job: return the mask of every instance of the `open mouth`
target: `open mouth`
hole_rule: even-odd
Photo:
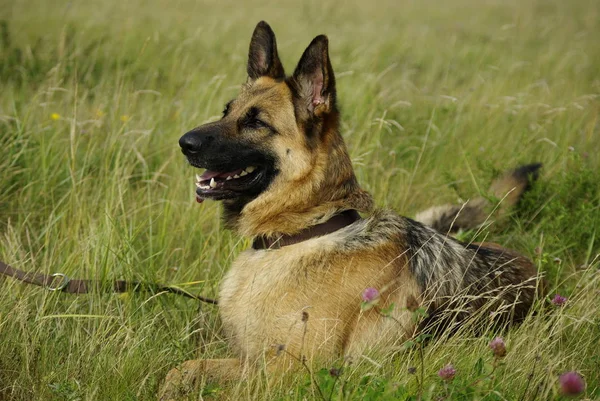
[[[208,198],[216,200],[221,200],[235,198],[249,191],[261,181],[261,178],[264,174],[263,170],[255,166],[247,166],[247,167],[226,172],[207,170],[201,175],[196,175],[196,200],[200,203]]]

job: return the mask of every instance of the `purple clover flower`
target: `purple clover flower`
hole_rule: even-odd
[[[573,371],[569,371],[564,373],[560,375],[559,380],[562,395],[570,395],[574,396],[582,393],[585,389],[585,382],[582,376],[577,372]]]
[[[551,301],[552,304],[556,306],[562,306],[567,302],[568,298],[560,295],[561,294],[555,294],[555,295]]]
[[[489,344],[490,349],[492,350],[495,357],[500,358],[504,357],[506,354],[506,346],[504,341],[502,337],[495,337]]]
[[[438,376],[443,380],[447,381],[451,381],[455,376],[457,371],[456,370],[451,363],[450,363],[438,371]]]
[[[372,287],[368,287],[370,288],[367,288],[363,291],[362,296],[363,301],[367,302],[371,302],[375,300],[375,299],[379,297],[379,291]]]

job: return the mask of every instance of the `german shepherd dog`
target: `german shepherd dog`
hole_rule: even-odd
[[[431,323],[449,315],[455,325],[476,315],[505,317],[510,321],[524,319],[533,302],[537,286],[536,269],[529,259],[494,244],[464,244],[447,235],[449,230],[481,223],[486,200],[479,199],[461,207],[437,207],[419,216],[426,225],[386,210],[374,210],[372,197],[359,186],[340,129],[340,117],[336,103],[336,85],[325,35],[317,36],[305,50],[293,74],[287,77],[279,58],[274,34],[268,23],[259,22],[251,38],[247,68],[248,78],[237,97],[227,104],[220,120],[197,127],[181,137],[179,144],[191,166],[207,170],[196,179],[197,202],[208,199],[222,201],[226,226],[252,241],[252,246],[239,255],[222,281],[219,296],[219,310],[223,328],[236,357],[231,359],[189,360],[168,373],[160,398],[171,399],[201,380],[238,380],[251,369],[282,371],[314,358],[325,360],[387,350],[409,339],[419,328],[412,311],[424,307]],[[495,195],[514,205],[539,165],[530,165],[507,174],[492,187]],[[377,308],[361,308],[362,295],[368,287]],[[380,311],[385,308],[392,311],[387,316]]]

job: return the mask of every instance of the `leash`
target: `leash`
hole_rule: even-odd
[[[98,289],[113,293],[138,292],[166,292],[183,296],[216,306],[219,302],[213,299],[194,294],[177,287],[151,283],[117,280],[107,283],[97,280],[91,280],[73,279],[62,273],[47,274],[26,272],[12,267],[0,260],[0,273],[29,284],[37,285],[54,292],[58,291],[73,294],[85,294]],[[324,223],[309,227],[293,235],[283,235],[277,238],[270,238],[262,236],[256,237],[251,247],[256,250],[277,249],[331,233],[348,226],[362,218],[356,210],[350,209],[334,216]]]
[[[151,283],[117,280],[105,283],[98,280],[91,280],[73,279],[62,273],[56,273],[48,275],[41,273],[29,273],[12,267],[4,262],[0,261],[0,273],[26,283],[40,286],[49,291],[56,292],[61,292],[73,294],[84,294],[92,292],[92,289],[98,289],[113,293],[138,292],[166,292],[187,297],[193,299],[210,304],[217,305],[218,301],[213,299],[194,294],[174,286],[168,286]]]

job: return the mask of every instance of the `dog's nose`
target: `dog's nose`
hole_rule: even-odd
[[[179,144],[184,154],[188,155],[197,153],[210,142],[213,140],[213,136],[209,134],[200,132],[196,130],[192,130],[181,137],[179,141]]]
[[[192,132],[188,132],[182,136],[179,140],[179,144],[184,154],[195,153],[199,151],[201,146],[201,141],[196,140]]]

